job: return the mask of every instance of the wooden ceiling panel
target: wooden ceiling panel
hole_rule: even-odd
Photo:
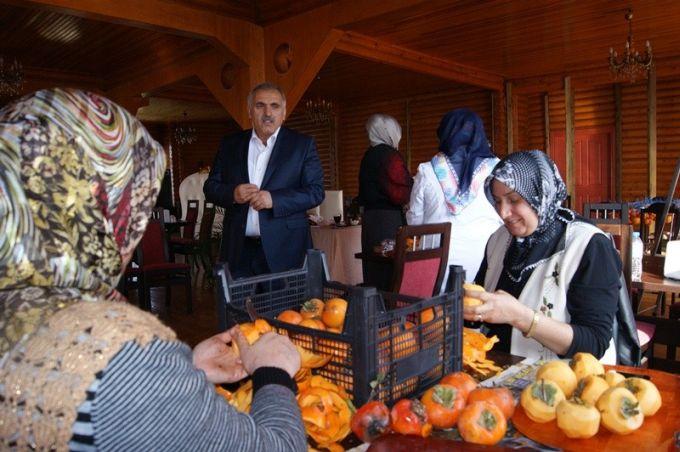
[[[680,28],[677,24],[680,16],[680,3],[676,0],[636,0],[625,2],[618,0],[529,0],[521,1],[491,0],[487,1],[463,0],[459,1],[425,3],[406,12],[402,11],[350,27],[354,30],[394,44],[455,61],[472,65],[513,78],[518,78],[564,72],[578,68],[607,67],[608,49],[612,46],[620,52],[623,48],[627,34],[627,26],[624,15],[627,8],[632,5],[634,12],[633,29],[638,49],[642,50],[645,40],[650,40],[656,58],[675,56],[680,42]]]
[[[413,72],[335,52],[328,59],[304,95],[305,98],[321,97],[343,103],[358,99],[376,99],[387,100],[397,97],[401,98],[444,90],[449,90],[460,86],[450,81],[428,75]]]
[[[25,67],[46,69],[85,74],[106,80],[111,84],[118,82],[142,71],[168,63],[176,59],[207,49],[208,44],[204,41],[137,28],[87,19],[44,10],[3,5],[0,9],[0,54],[18,58]]]

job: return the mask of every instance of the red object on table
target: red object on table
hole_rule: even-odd
[[[641,427],[637,430],[627,435],[620,435],[609,432],[602,424],[599,431],[594,437],[587,439],[570,439],[558,428],[555,420],[543,424],[534,422],[527,417],[522,407],[518,406],[511,420],[517,430],[529,438],[541,443],[566,450],[593,451],[616,450],[650,450],[659,451],[674,450],[674,433],[680,431],[680,376],[664,372],[647,369],[622,366],[605,366],[606,369],[613,369],[628,374],[648,376],[660,391],[662,399],[662,407],[654,416],[646,417]]]

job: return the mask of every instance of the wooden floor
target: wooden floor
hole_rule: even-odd
[[[187,314],[186,309],[185,290],[183,286],[176,286],[171,288],[171,303],[169,307],[165,307],[165,288],[152,288],[151,307],[151,312],[176,332],[179,339],[193,347],[199,342],[219,332],[215,301],[216,297],[214,287],[205,276],[203,270],[193,275],[192,282],[193,314]],[[130,302],[136,304],[138,299],[133,290],[130,296]]]

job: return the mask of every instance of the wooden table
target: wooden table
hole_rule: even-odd
[[[636,292],[634,303],[634,308],[639,311],[639,304],[642,298],[644,291],[657,292],[671,295],[680,293],[680,280],[669,279],[643,270],[641,281],[632,281],[631,286]],[[660,317],[662,313],[662,309],[660,297],[658,297],[656,306],[655,307],[655,315]],[[642,312],[636,312],[636,314],[640,314]]]
[[[674,434],[680,431],[680,376],[654,370],[619,366],[605,366],[625,373],[648,376],[657,386],[662,394],[663,402],[662,408],[653,416],[646,418],[641,428],[625,436],[612,434],[602,427],[595,437],[585,440],[575,440],[567,438],[556,425],[555,420],[545,424],[537,424],[527,418],[520,406],[518,406],[511,420],[519,432],[541,443],[566,450],[591,451],[625,450],[629,448],[638,451],[649,450],[659,451],[674,450]],[[424,438],[394,434],[388,434],[373,442],[368,450],[373,451],[407,452],[418,451],[477,451],[510,450],[498,446],[486,447],[440,437]],[[511,364],[513,360],[507,354],[500,352],[489,352],[489,357],[494,356],[498,364],[504,363]],[[529,447],[521,450],[535,450]]]
[[[355,254],[361,251],[361,225],[355,226],[339,227],[331,226],[312,226],[311,231],[312,239],[314,248],[324,252],[328,262],[331,279],[345,284],[354,285],[360,284],[363,280],[363,274],[361,261],[355,258]]]

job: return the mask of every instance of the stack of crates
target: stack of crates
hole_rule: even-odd
[[[374,399],[391,404],[404,397],[419,395],[447,374],[462,370],[462,339],[463,329],[462,302],[464,273],[462,267],[452,266],[446,294],[424,299],[379,291],[374,288],[351,286],[329,281],[324,253],[310,249],[302,269],[235,280],[231,278],[226,263],[216,269],[218,310],[220,327],[225,329],[235,324],[251,321],[246,308],[246,300],[250,300],[258,316],[268,321],[279,333],[287,335],[292,341],[316,354],[330,356],[330,362],[313,372],[345,388],[357,406],[363,405],[375,390]],[[312,329],[276,320],[276,316],[284,310],[299,311],[302,304],[312,298],[327,300],[331,298],[344,298],[348,303],[344,326],[340,333]]]

